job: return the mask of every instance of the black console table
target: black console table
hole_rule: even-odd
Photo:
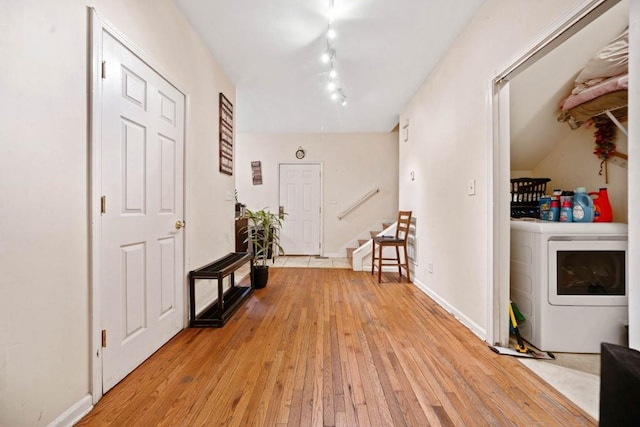
[[[253,290],[251,286],[236,286],[235,281],[234,272],[243,265],[252,260],[253,254],[246,252],[233,252],[215,261],[189,273],[190,311],[190,327],[222,327],[226,322],[235,312],[246,298],[250,295]],[[218,299],[208,307],[196,316],[195,283],[197,279],[218,279]],[[223,278],[229,276],[230,287],[225,293],[223,290]]]

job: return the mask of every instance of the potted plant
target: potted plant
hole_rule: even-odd
[[[279,231],[282,225],[282,221],[281,217],[265,209],[254,211],[247,209],[245,214],[248,219],[248,223],[249,227],[247,241],[254,255],[251,277],[252,286],[255,288],[264,288],[268,280],[268,259],[272,258],[274,251],[283,252],[283,250],[279,243]]]

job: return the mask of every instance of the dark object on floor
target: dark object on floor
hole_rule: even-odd
[[[242,252],[232,253],[189,273],[189,293],[190,327],[222,327],[254,290],[247,286],[235,286],[235,271],[246,263],[251,263],[253,258],[252,253]],[[197,279],[217,280],[217,299],[196,316],[196,304],[195,285]],[[224,277],[229,277],[229,286],[227,290],[223,289],[223,281]]]
[[[627,347],[606,343],[601,343],[601,370],[599,427],[613,427],[638,426],[640,418],[640,352]]]
[[[402,277],[402,268],[405,269],[407,276],[407,282],[411,282],[407,248],[407,242],[411,221],[412,211],[399,211],[397,220],[395,236],[377,236],[372,239],[372,259],[371,274],[374,275],[374,268],[378,268],[378,282],[381,283],[381,274],[383,266],[397,266],[399,274],[399,281]],[[395,248],[395,258],[383,257],[383,247],[390,247]],[[401,257],[399,248],[403,247],[404,257],[404,261],[401,261]],[[376,254],[376,244],[380,253]],[[392,262],[384,262],[386,261],[394,261]]]
[[[269,266],[255,265],[251,272],[251,283],[253,288],[257,289],[261,289],[266,287],[268,281],[269,273]]]

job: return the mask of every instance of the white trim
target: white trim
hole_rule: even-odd
[[[103,394],[101,333],[102,315],[100,271],[102,267],[100,250],[102,243],[100,228],[101,214],[99,209],[101,196],[100,179],[102,175],[101,166],[101,113],[102,100],[101,65],[103,56],[102,43],[102,33],[107,32],[178,90],[185,97],[184,154],[182,164],[186,166],[187,140],[187,114],[188,96],[182,85],[145,52],[105,19],[99,16],[95,8],[91,7],[87,9],[89,14],[89,30],[88,34],[91,51],[89,56],[90,90],[88,129],[89,136],[88,147],[91,160],[89,177],[91,192],[89,199],[90,231],[90,265],[89,269],[90,281],[91,309],[90,319],[91,327],[90,349],[91,383],[91,396],[94,404],[100,400]],[[186,252],[187,232],[185,228],[183,247],[183,300],[187,304],[186,281],[187,275]],[[187,192],[183,190],[183,216],[186,216],[186,204]],[[186,167],[182,170],[184,177],[183,186],[186,191]],[[184,318],[183,327],[187,326],[189,320]],[[189,312],[184,308],[185,313]]]
[[[640,1],[631,1],[629,14],[630,20],[630,35],[629,70],[631,77],[629,84],[628,154],[630,159],[640,159],[640,130],[639,126],[640,114]],[[628,216],[629,220],[628,237],[628,259],[637,261],[640,257],[640,201],[640,167],[628,167]],[[628,268],[629,304],[629,347],[640,351],[640,264],[636,262],[631,262]]]
[[[504,322],[509,302],[509,275],[502,271],[510,264],[508,248],[509,234],[504,231],[508,225],[504,206],[508,206],[507,193],[502,190],[508,186],[509,172],[509,151],[510,141],[505,141],[501,129],[504,116],[504,105],[508,105],[509,98],[507,81],[511,79],[619,2],[621,0],[583,0],[560,18],[502,68],[491,82],[490,96],[493,103],[489,108],[490,114],[488,121],[491,131],[487,142],[492,173],[489,179],[489,188],[493,194],[493,199],[489,198],[488,211],[490,239],[487,262],[489,283],[487,287],[489,306],[488,322],[487,327],[491,341],[505,345],[508,341],[508,322]],[[503,108],[501,113],[501,103]]]
[[[90,29],[89,33],[91,50],[90,59],[90,105],[89,118],[90,134],[89,149],[91,161],[89,176],[91,192],[89,203],[89,212],[91,220],[90,240],[89,244],[91,261],[90,266],[91,321],[90,362],[92,376],[91,387],[92,400],[94,404],[99,401],[102,396],[102,374],[101,321],[102,317],[100,287],[101,256],[100,251],[102,241],[99,224],[100,220],[99,201],[101,196],[100,180],[95,178],[102,176],[100,151],[101,138],[101,115],[96,113],[101,110],[102,94],[100,90],[100,73],[102,57],[101,35],[103,31],[103,25],[94,8],[90,8]]]
[[[484,329],[463,313],[456,309],[453,305],[426,286],[425,284],[418,280],[413,280],[413,284],[420,290],[432,299],[456,319],[482,340],[486,341],[487,334],[485,329]]]
[[[376,231],[379,229],[384,230],[384,224],[392,224],[396,222],[397,218],[386,220],[378,220],[373,224],[371,226],[367,227],[357,234],[356,237],[339,247],[337,253],[343,255],[336,255],[339,257],[345,257],[348,249],[352,249],[357,250],[359,247],[359,240],[366,240],[371,239],[371,231]]]
[[[562,16],[545,30],[542,34],[535,39],[524,49],[520,52],[502,69],[503,71],[497,75],[496,80],[511,79],[534,63],[601,15],[622,0],[584,0]]]
[[[189,148],[188,139],[191,120],[191,96],[181,90],[184,96],[184,139],[183,148],[184,152],[183,159],[183,215],[186,226],[183,229],[184,233],[183,242],[183,279],[184,283],[183,312],[183,330],[189,326],[189,318],[190,314],[189,305],[190,303],[188,295],[188,273],[190,269],[190,255],[188,242],[189,242],[193,227],[188,226],[194,222],[190,216],[187,207],[190,205],[187,203],[188,193],[188,176],[187,171]]]
[[[72,426],[82,419],[87,414],[93,409],[92,400],[92,396],[88,394],[75,403],[50,423],[49,422],[48,427],[63,427]]]
[[[346,255],[343,253],[335,252],[333,253],[325,253],[322,256],[329,258],[346,258]]]
[[[488,103],[491,116],[490,139],[492,147],[489,151],[489,162],[492,173],[489,178],[490,195],[488,199],[488,257],[487,318],[487,339],[489,343],[507,346],[509,338],[508,317],[509,291],[510,249],[510,231],[509,226],[510,210],[510,199],[498,196],[509,192],[510,163],[510,144],[501,143],[501,141],[510,141],[509,110],[509,82],[504,80],[491,86]]]
[[[352,254],[352,267],[353,271],[370,271],[371,269],[373,244],[370,236],[369,240],[355,249]],[[397,224],[397,220],[394,220],[392,224],[378,233],[377,236],[395,234]],[[397,269],[394,267],[383,267],[383,271],[392,271]]]

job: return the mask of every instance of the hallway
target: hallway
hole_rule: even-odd
[[[388,425],[595,425],[594,420],[513,358],[496,355],[479,339],[414,286],[396,282],[397,274],[388,274],[386,283],[378,284],[370,274],[346,269],[273,268],[266,288],[255,291],[223,329],[185,329],[106,395],[79,425],[293,425],[347,425],[351,426]]]

